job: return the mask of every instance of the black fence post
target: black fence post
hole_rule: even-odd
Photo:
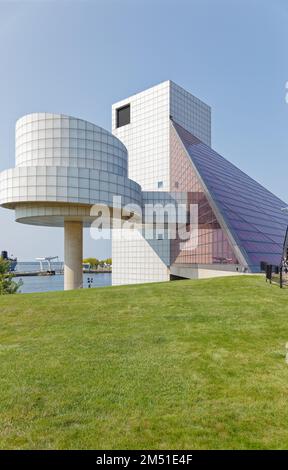
[[[269,275],[270,285],[272,282],[272,265],[269,265],[269,269],[270,273],[269,271]]]
[[[271,284],[272,280],[272,265],[268,265],[267,263],[266,268],[266,283],[268,279],[270,284]]]

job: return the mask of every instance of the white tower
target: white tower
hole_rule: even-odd
[[[141,185],[143,191],[174,191],[170,186],[170,122],[171,118],[207,145],[211,146],[211,108],[199,99],[173,82],[169,80],[131,96],[112,105],[112,133],[122,141],[128,150],[129,158],[128,172],[130,177]]]
[[[129,156],[128,163],[128,176],[141,185],[143,193],[143,203],[156,203],[161,201],[161,197],[165,199],[164,193],[182,190],[171,185],[171,176],[172,172],[171,163],[174,152],[173,128],[171,132],[171,123],[173,119],[207,145],[211,146],[211,108],[206,104],[173,82],[168,80],[141,92],[124,99],[112,105],[112,133],[121,140],[127,148]],[[113,261],[112,280],[113,284],[118,284],[167,281],[170,279],[170,240],[147,240],[139,234],[133,239],[120,241],[112,238],[112,255]]]

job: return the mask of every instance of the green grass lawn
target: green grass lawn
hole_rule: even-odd
[[[0,297],[0,448],[43,449],[185,449],[288,448],[288,366],[285,362],[285,344],[288,340],[288,290],[266,284],[263,277],[245,276],[208,280],[188,281],[41,294],[25,294]]]

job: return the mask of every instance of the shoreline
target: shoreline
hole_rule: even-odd
[[[28,272],[30,271],[19,272],[15,271],[10,273],[11,274],[13,278],[22,277],[34,276],[35,277],[39,276],[42,277],[60,275],[64,275],[63,271],[56,272],[58,271],[53,272],[45,271],[34,271]],[[104,269],[99,270],[99,269],[95,270],[91,269],[92,270],[85,270],[87,269],[83,270],[83,274],[89,274],[112,273],[112,269]]]

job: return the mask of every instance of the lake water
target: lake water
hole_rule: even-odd
[[[20,292],[24,293],[43,292],[64,290],[64,276],[60,274],[57,274],[53,276],[25,276],[21,278],[23,282]],[[83,287],[88,289],[88,278],[93,279],[91,286],[93,288],[107,286],[111,285],[111,273],[98,273],[96,274],[83,274]],[[39,263],[31,262],[19,262],[16,267],[16,272],[31,272],[40,270]],[[52,264],[52,269],[59,272],[63,266],[63,263],[57,262]],[[19,281],[19,277],[15,277],[15,281]]]

